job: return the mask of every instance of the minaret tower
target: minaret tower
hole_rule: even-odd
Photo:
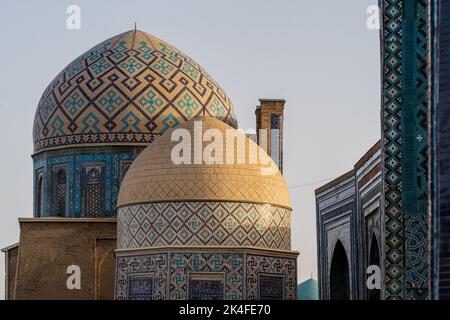
[[[259,99],[260,105],[256,107],[256,125],[258,144],[269,154],[280,170],[283,174],[283,134],[284,112],[285,100],[281,99]]]

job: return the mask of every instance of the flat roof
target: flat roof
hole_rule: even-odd
[[[1,252],[5,252],[15,248],[19,246],[19,243],[15,243],[15,244],[8,246],[4,248],[0,249]]]
[[[365,153],[355,165],[354,167],[356,170],[360,168],[374,155],[380,150],[381,146],[381,140],[379,140]]]
[[[335,179],[329,182],[315,190],[315,194],[317,195],[323,192],[336,186],[342,182],[346,180],[347,180],[353,176],[354,176],[354,169],[351,170],[347,172]]]
[[[381,146],[381,140],[379,140],[362,156],[354,166],[354,168],[335,179],[329,182],[315,190],[315,194],[317,195],[325,191],[334,187],[344,181],[348,179],[352,176],[355,175],[356,171],[360,168],[374,155],[380,150]]]
[[[115,223],[117,222],[117,218],[76,218],[54,217],[50,217],[32,218],[24,217],[18,219],[20,223],[24,222],[29,223]]]
[[[286,100],[284,99],[268,99],[262,98],[258,100],[261,102],[286,102]]]

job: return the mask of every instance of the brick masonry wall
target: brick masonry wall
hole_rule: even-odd
[[[15,295],[10,298],[21,299],[79,299],[112,298],[113,292],[114,271],[115,266],[111,264],[111,252],[116,248],[116,219],[42,219],[20,219],[20,245]],[[69,290],[65,284],[70,274],[65,273],[69,265],[78,265],[81,270],[81,290]],[[100,294],[100,288],[111,291]],[[103,283],[99,280],[103,278]]]
[[[272,156],[271,149],[270,151],[271,141],[270,131],[271,127],[271,119],[272,115],[282,116],[284,119],[284,110],[285,100],[278,100],[260,99],[260,106],[258,106],[255,112],[256,116],[256,124],[258,144],[260,144],[259,129],[267,129],[267,153]],[[282,173],[283,161],[283,122],[281,125],[280,135],[281,155],[280,154],[281,162],[281,166],[280,170]]]
[[[14,290],[17,263],[18,253],[18,247],[16,247],[11,249],[7,252],[8,256],[7,275],[8,279],[7,280],[8,287],[6,288],[7,292],[8,290],[7,297],[12,297]]]

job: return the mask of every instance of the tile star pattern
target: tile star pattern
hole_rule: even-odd
[[[69,64],[50,84],[41,97],[34,120],[34,146],[35,152],[50,148],[71,145],[133,143],[150,143],[168,129],[188,120],[204,112],[237,128],[237,123],[232,104],[227,95],[200,65],[177,49],[158,38],[138,30],[132,30],[114,37],[99,44]]]

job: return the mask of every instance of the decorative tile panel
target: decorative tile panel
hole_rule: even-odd
[[[118,248],[144,248],[173,245],[194,246],[198,245],[221,246],[243,246],[289,250],[291,245],[291,215],[289,210],[282,208],[268,205],[245,203],[221,202],[166,202],[162,203],[144,204],[124,207],[119,208],[118,223]]]
[[[202,276],[196,276],[195,278],[196,273],[191,273],[189,278],[188,289],[188,300],[224,300],[224,274],[219,274],[218,273],[219,277],[212,273],[211,276],[201,273]]]
[[[115,297],[120,300],[137,299],[144,299],[185,300],[189,298],[194,299],[219,299],[236,300],[268,298],[273,299],[296,299],[296,273],[296,259],[289,257],[252,254],[237,251],[227,252],[225,248],[212,252],[191,251],[181,252],[175,251],[129,253],[125,255],[119,254],[116,259],[116,290]]]
[[[283,300],[284,296],[284,276],[277,275],[271,274],[259,274],[259,298],[262,300]]]
[[[148,275],[142,274],[144,275],[129,275],[128,281],[129,285],[128,284],[129,289],[128,296],[130,300],[152,300],[153,296],[154,280],[154,275]]]
[[[133,256],[117,257],[116,262],[115,299],[120,300],[124,300],[134,298],[138,299],[157,300],[168,300],[168,295],[167,280],[169,268],[169,257],[168,253],[162,253],[160,254],[139,255]],[[150,274],[153,280],[148,279]],[[149,286],[152,285],[150,293]],[[144,277],[138,280],[137,277]],[[132,292],[133,296],[129,295]]]
[[[428,133],[429,102],[428,87],[428,41],[429,33],[428,10],[429,2],[425,0],[406,0],[402,1],[382,0],[383,16],[382,53],[383,63],[383,128],[385,224],[386,262],[386,299],[422,299],[428,295],[429,260],[427,251],[428,243],[427,201],[428,195]]]
[[[40,216],[44,217],[55,216],[60,213],[52,199],[55,192],[54,183],[58,171],[53,169],[64,167],[66,171],[65,193],[67,198],[66,202],[66,217],[83,217],[85,214],[82,203],[83,199],[83,177],[86,172],[86,165],[93,164],[102,164],[102,178],[104,182],[98,192],[99,199],[102,199],[101,212],[97,212],[97,216],[110,217],[116,216],[116,203],[122,178],[120,173],[127,168],[120,165],[130,163],[137,155],[141,148],[131,147],[122,147],[114,149],[97,147],[99,148],[81,148],[60,150],[56,150],[42,153],[34,157],[34,172],[36,176],[34,180],[35,185],[34,190],[36,198],[38,189],[37,185],[39,181],[38,177],[43,177],[43,189],[41,190],[41,204]],[[39,202],[35,200],[35,217],[38,213],[37,206]],[[95,187],[97,185],[87,182],[86,185]]]
[[[263,293],[263,298],[265,298],[269,295],[280,296],[279,291],[275,290],[270,292],[264,286],[269,283],[269,275],[274,276],[278,276],[278,278],[270,278],[270,281],[274,283],[277,287],[279,285],[282,277],[284,286],[283,289],[283,299],[290,300],[296,300],[297,276],[296,271],[297,269],[296,260],[292,258],[276,257],[252,255],[247,255],[246,264],[246,286],[247,298],[248,300],[261,299],[261,293]]]

